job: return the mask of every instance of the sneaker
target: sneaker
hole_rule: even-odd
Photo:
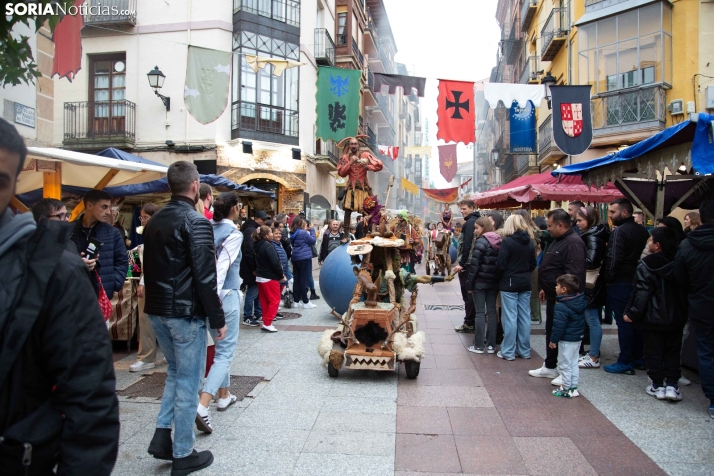
[[[652,385],[647,386],[645,390],[646,390],[646,393],[658,399],[659,400],[664,400],[666,395],[666,391],[665,387],[655,387],[651,384]]]
[[[214,458],[211,452],[207,450],[199,452],[194,449],[192,453],[187,457],[174,459],[172,463],[172,467],[171,476],[184,476],[207,467],[213,463]]]
[[[580,397],[580,394],[578,390],[577,387],[571,387],[568,392],[569,392],[570,398]]]
[[[278,331],[272,324],[270,326],[262,325],[260,330],[273,333]]]
[[[275,319],[283,319],[284,317],[284,315],[280,313],[276,313]]]
[[[671,386],[667,386],[665,392],[665,396],[664,398],[671,401],[681,401],[682,397],[681,393],[677,387]]]
[[[292,308],[301,308],[303,307],[303,303],[299,301],[294,301],[292,305]]]
[[[497,351],[496,350],[493,346],[488,345],[490,346],[487,346],[486,350],[488,354],[493,354]]]
[[[244,325],[245,325],[253,327],[257,327],[259,324],[257,319],[250,317],[252,318],[247,318],[243,320]]]
[[[138,360],[129,367],[130,372],[139,372],[145,370],[151,369],[155,367],[155,363],[144,362],[140,360]]]
[[[478,348],[472,345],[468,349],[468,351],[474,353],[478,354],[482,354],[486,351],[482,348]]]
[[[546,367],[544,363],[539,369],[531,370],[528,372],[530,376],[534,377],[547,378],[552,379],[558,377],[558,373],[556,369],[550,369]]]
[[[607,365],[603,367],[606,372],[610,373],[630,375],[635,375],[635,371],[632,365],[626,365],[618,362],[612,363],[614,364]]]
[[[211,434],[213,431],[210,415],[208,409],[199,403],[196,414],[195,422],[198,429],[202,432]]]
[[[314,290],[313,289],[309,298],[311,300],[317,300],[321,299],[319,295],[316,294]]]
[[[552,391],[552,394],[557,397],[566,398],[571,398],[570,390],[568,389],[569,390],[563,389],[565,388],[561,386],[557,389]]]
[[[460,326],[455,328],[455,331],[459,333],[475,333],[475,326],[471,326],[464,324]]]
[[[550,381],[551,385],[562,387],[563,386],[562,375],[558,375],[558,376]]]
[[[686,386],[691,385],[692,382],[690,380],[683,376],[682,375],[678,381],[678,385]]]
[[[639,360],[634,360],[632,363],[632,367],[637,370],[641,370],[646,371],[647,369],[646,367],[643,359],[637,359]]]
[[[229,407],[237,402],[237,396],[233,395],[234,394],[229,393],[228,397],[227,397],[223,399],[217,399],[217,410],[220,411],[224,411],[228,409]]]
[[[306,303],[303,303],[302,308],[307,309],[313,309],[317,307],[316,305],[310,302]]]
[[[598,361],[594,361],[590,356],[591,355],[586,355],[579,359],[578,363],[578,367],[581,368],[600,368],[600,363],[598,359]]]
[[[516,358],[508,359],[502,355],[501,351],[498,351],[496,354],[496,355],[498,358],[503,359],[509,361],[514,361],[515,359]]]

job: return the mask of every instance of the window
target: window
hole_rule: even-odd
[[[113,55],[89,55],[90,67],[89,96],[91,104],[89,111],[91,118],[89,122],[89,130],[99,133],[110,130],[123,130],[126,113],[126,93],[126,59],[125,54]]]
[[[337,41],[338,45],[347,45],[347,12],[338,13],[338,24]]]
[[[250,32],[244,31],[234,34],[233,45],[234,50],[232,96],[233,107],[232,128],[257,131],[296,137],[299,131],[298,116],[299,68],[287,68],[281,76],[273,76],[271,64],[255,72],[247,63],[245,56],[247,54],[294,60],[299,60],[300,56],[299,45]]]
[[[656,3],[597,21],[580,27],[578,60],[579,64],[579,84],[591,84],[596,94],[650,84],[659,83],[671,84],[672,52],[671,21],[670,7],[665,3]]]

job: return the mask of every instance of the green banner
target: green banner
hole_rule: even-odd
[[[349,69],[326,67],[319,67],[318,72],[316,100],[317,126],[316,136],[324,141],[332,139],[338,142],[346,137],[355,136],[357,132],[360,112],[360,83],[361,71]]]
[[[231,53],[211,49],[189,46],[186,79],[184,93],[185,104],[190,114],[199,122],[203,124],[211,123],[221,116],[227,105],[230,79]]]

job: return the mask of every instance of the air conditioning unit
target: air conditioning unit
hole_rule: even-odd
[[[667,107],[667,108],[671,115],[680,115],[684,114],[684,104],[683,99],[678,99],[670,102],[670,103]]]

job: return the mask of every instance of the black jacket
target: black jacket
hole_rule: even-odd
[[[533,242],[528,234],[524,231],[518,230],[512,235],[505,238],[501,244],[501,248],[498,254],[497,266],[499,279],[499,289],[503,292],[523,292],[532,290],[531,279],[531,273],[536,267],[536,260]]]
[[[571,274],[577,276],[580,282],[580,292],[584,292],[585,288],[586,269],[585,260],[585,244],[579,235],[572,228],[556,239],[549,245],[544,254],[539,269],[539,288],[544,291],[548,300],[555,300],[556,296],[555,289],[557,278],[564,274]]]
[[[502,240],[498,234],[491,232],[488,237],[485,234],[477,238],[473,248],[466,286],[467,290],[480,289],[498,289],[498,256]]]
[[[647,330],[675,331],[683,327],[685,313],[681,313],[678,304],[678,287],[672,272],[675,263],[661,252],[645,256],[638,265],[632,294],[625,309],[625,313],[639,328]]]
[[[65,247],[71,232],[71,225],[41,219],[35,234],[21,240],[0,257],[0,289],[7,291],[11,288],[14,292],[0,303],[0,309],[18,295],[23,298],[15,309],[14,315],[19,314],[26,300],[42,303],[41,311],[6,380],[0,387],[0,436],[12,425],[23,425],[22,421],[48,401],[52,403],[50,414],[55,416],[59,426],[58,453],[55,458],[42,458],[35,447],[29,474],[55,474],[50,471],[56,463],[59,475],[110,475],[117,457],[119,434],[119,414],[111,345],[104,320],[86,272],[86,267],[77,254],[65,249],[42,295],[31,273],[27,273],[26,264],[37,259],[35,252],[63,241],[59,248]],[[1,474],[17,475],[0,454]],[[29,275],[24,288],[13,285],[13,278],[25,274]]]
[[[607,252],[607,245],[609,237],[609,226],[605,223],[601,223],[591,227],[581,235],[586,247],[586,269],[591,270],[600,268]],[[605,304],[606,294],[605,279],[599,276],[594,288],[586,288],[585,295],[588,307],[598,308]]]
[[[256,262],[253,244],[252,233],[260,226],[252,219],[247,219],[241,227],[241,231],[243,234],[243,241],[241,247],[242,259],[240,265],[240,271],[239,273],[245,285],[251,286],[256,284],[255,276],[254,272],[256,271]]]
[[[586,301],[582,292],[575,295],[567,295],[557,296],[554,311],[553,325],[550,340],[550,342],[557,344],[561,340],[567,342],[578,342],[583,340],[586,323],[584,312],[586,308]]]
[[[289,230],[286,224],[282,231],[280,242],[287,256],[287,259],[290,260],[292,252],[292,247],[289,236]]]
[[[477,219],[481,216],[477,210],[465,217],[465,222],[462,229],[463,238],[462,241],[461,250],[458,250],[459,264],[462,268],[466,268],[469,263],[474,240],[474,226]]]
[[[211,329],[219,329],[225,325],[224,313],[217,292],[216,260],[212,226],[208,220],[194,209],[190,199],[180,196],[173,196],[167,205],[153,215],[144,230],[144,279],[146,288],[145,313],[165,317],[184,317],[189,316],[208,317]]]
[[[604,276],[607,283],[613,283],[620,282],[631,283],[634,279],[637,266],[642,252],[646,245],[649,238],[649,234],[646,228],[636,223],[632,217],[625,220],[623,224],[616,227],[610,235],[606,256],[603,262],[600,275]]]
[[[687,297],[688,315],[691,320],[695,322],[697,327],[708,328],[714,327],[714,279],[712,279],[712,270],[714,270],[714,224],[707,223],[699,226],[689,233],[688,237],[680,244],[675,258],[673,271],[676,280]]]
[[[94,238],[103,243],[99,253],[99,257],[95,268],[101,280],[105,291],[110,300],[114,293],[122,289],[127,276],[128,264],[128,256],[123,234],[116,228],[104,222],[98,222],[91,228],[87,229],[82,226],[83,214],[75,221],[71,239],[80,253],[87,249],[90,238]],[[96,291],[100,290],[94,271],[87,272]]]
[[[337,237],[331,237],[331,232],[328,228],[325,232],[322,239],[318,260],[320,263],[324,262],[327,257],[329,253],[328,248],[330,242],[335,240],[339,241],[341,246],[342,241],[345,237],[344,232],[339,232]]]
[[[272,243],[266,239],[261,239],[253,243],[256,263],[256,277],[281,281],[284,275],[282,265],[278,254]]]

